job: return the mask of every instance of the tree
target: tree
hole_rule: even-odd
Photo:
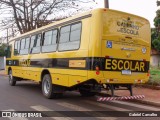
[[[88,9],[92,9],[88,6],[89,7],[83,7],[88,3],[92,3],[96,0],[0,0],[0,15],[1,19],[0,26],[2,30],[10,28],[12,29],[12,33],[19,31],[21,34],[50,23],[57,20],[65,18],[75,13],[75,12],[82,11]]]
[[[3,44],[5,43],[1,44],[0,49],[0,57],[5,56],[6,55],[5,50],[7,48],[7,44]]]
[[[152,48],[154,48],[158,50],[159,52],[160,50],[160,10],[157,10],[156,12],[156,16],[154,20],[154,24],[155,28],[153,29],[151,29],[151,34],[152,32],[151,37],[151,42]],[[157,0],[157,6],[160,6],[160,1]]]
[[[151,38],[152,42],[151,43],[151,47],[154,48],[153,42],[157,37],[156,31],[155,30],[157,29],[153,28],[151,30]]]
[[[160,1],[158,0],[157,1],[157,6],[160,6]]]

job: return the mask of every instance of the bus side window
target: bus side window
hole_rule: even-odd
[[[21,45],[20,54],[23,55],[28,54],[28,51],[30,42],[30,38],[28,37],[21,40]]]
[[[36,34],[38,35],[33,35],[31,38],[30,51],[31,54],[40,53],[41,43],[41,34]]]
[[[30,37],[26,38],[25,50],[26,48],[28,50],[29,49],[30,41]],[[28,53],[28,52],[27,51],[27,53]]]
[[[15,40],[14,47],[14,55],[19,55],[20,45],[20,40],[16,41]]]
[[[61,28],[60,34],[60,38],[58,50],[61,51],[71,50],[75,50],[79,49],[80,45],[81,33],[81,23],[77,23],[72,25],[66,26]]]
[[[51,31],[44,32],[44,39],[42,47],[42,52],[52,52],[56,51],[57,45],[56,40],[57,42],[57,30],[49,30]]]
[[[24,54],[24,50],[23,52],[25,44],[25,38],[23,38],[20,42],[21,46],[20,47],[20,55]]]

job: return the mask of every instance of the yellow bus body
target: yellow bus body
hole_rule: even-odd
[[[150,30],[150,26],[148,20],[138,16],[118,11],[107,9],[96,9],[89,12],[65,19],[51,24],[37,29],[24,34],[11,40],[10,45],[12,45],[12,49],[11,58],[7,58],[6,74],[11,68],[14,76],[25,79],[33,80],[39,83],[42,79],[42,75],[44,70],[48,71],[50,73],[52,80],[52,84],[68,87],[72,87],[79,84],[89,80],[94,80],[100,84],[131,84],[144,83],[148,81],[149,77],[149,66],[151,42],[150,38],[151,36]],[[26,36],[29,36],[35,33],[43,32],[52,27],[60,29],[60,27],[80,21],[82,25],[80,45],[79,50],[61,51],[56,50],[56,52],[44,53],[21,55],[14,55],[14,42]],[[48,64],[46,61],[50,59],[56,59],[57,63],[55,64],[63,66],[63,65],[68,64],[64,67],[43,67],[43,65]],[[18,66],[10,64],[8,63],[10,62],[14,63],[14,60],[19,62]],[[33,63],[39,65],[38,67],[30,65]]]

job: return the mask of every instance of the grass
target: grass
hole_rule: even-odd
[[[155,67],[151,67],[150,70],[150,78],[148,82],[148,84],[156,85],[160,85],[160,66],[159,68]]]

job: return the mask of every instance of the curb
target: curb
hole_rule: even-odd
[[[130,100],[126,101],[129,102],[136,103],[134,102],[144,104],[146,105],[149,105],[157,107],[160,107],[160,103],[155,102],[153,101],[143,100],[137,99],[133,99],[135,100]],[[111,95],[103,92],[99,93],[98,92],[98,96],[105,97],[111,97]],[[114,95],[116,96],[114,97],[122,97],[120,96]],[[121,101],[125,101],[127,100],[123,100]]]
[[[148,85],[137,85],[134,87],[140,87],[152,89],[156,90],[160,90],[160,86]]]

